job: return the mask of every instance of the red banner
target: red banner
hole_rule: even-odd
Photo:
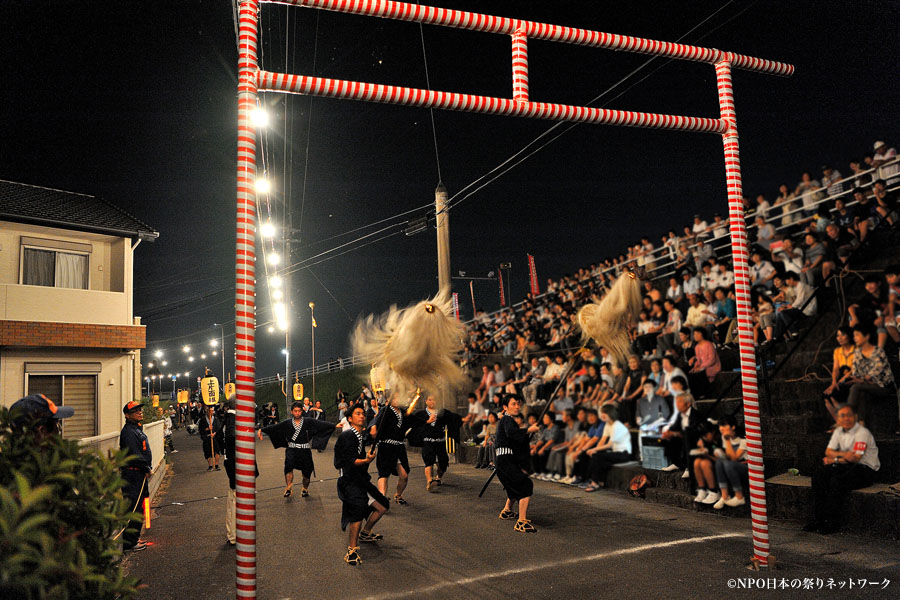
[[[453,308],[455,317],[458,322],[460,319],[460,315],[459,302],[458,293],[454,292],[452,295]]]
[[[506,305],[503,277],[503,271],[501,267],[498,271],[499,279],[499,283],[500,303],[501,307],[505,307]]]
[[[528,261],[530,286],[532,295],[536,296],[540,294],[539,286],[534,259],[533,255],[527,254]]]

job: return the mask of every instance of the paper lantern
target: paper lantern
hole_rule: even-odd
[[[179,390],[177,393],[177,400],[179,404],[185,404],[189,402],[189,394],[188,390]]]
[[[219,400],[219,383],[217,377],[206,377],[201,379],[201,383],[200,387],[202,396],[203,403],[208,406],[218,405]]]
[[[152,401],[152,407],[158,407],[159,405],[159,396],[158,394],[154,394],[151,399]]]
[[[294,383],[293,386],[293,399],[296,401],[302,401],[304,393],[304,387],[302,383]]]
[[[234,383],[230,382],[225,384],[224,389],[225,397],[230,400],[235,398],[236,394],[236,387]]]
[[[373,392],[383,392],[386,387],[384,371],[376,364],[370,369],[370,380]]]

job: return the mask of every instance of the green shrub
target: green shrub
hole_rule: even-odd
[[[121,492],[122,483],[118,469],[128,461],[121,451],[107,458],[79,446],[77,442],[52,436],[39,442],[30,429],[15,428],[10,424],[7,408],[0,410],[0,598],[96,600],[132,597],[136,592],[137,579],[123,576],[120,567],[122,554],[115,536],[132,521],[140,521]]]

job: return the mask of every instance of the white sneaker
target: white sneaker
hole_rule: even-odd
[[[564,484],[570,485],[573,484],[575,479],[574,476],[568,476],[561,480]]]
[[[693,500],[693,502],[697,503],[701,503],[707,496],[709,492],[707,490],[703,489],[698,489],[697,494]]]
[[[744,498],[733,497],[725,501],[725,505],[732,507],[745,506],[746,502]]]
[[[552,476],[552,480],[555,482],[560,482],[562,478],[562,476],[558,473],[557,473]]]
[[[685,469],[681,476],[682,479],[687,479],[690,477],[690,473],[688,469]]]
[[[720,498],[713,506],[713,508],[717,510],[721,510],[726,504],[727,502],[724,498]]]
[[[713,505],[721,499],[721,495],[716,492],[709,492],[705,498],[701,503],[704,504]]]
[[[663,471],[670,472],[674,471],[678,469],[677,465],[673,464],[668,465],[668,466],[661,469]]]

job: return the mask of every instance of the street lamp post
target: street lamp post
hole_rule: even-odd
[[[314,309],[315,305],[313,301],[308,304],[311,312],[311,345],[312,367],[312,373],[313,395],[312,402],[315,403],[316,399],[316,383],[315,352],[315,330],[317,326],[314,316]]]

